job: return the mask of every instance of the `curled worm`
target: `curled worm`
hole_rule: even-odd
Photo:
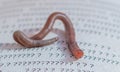
[[[14,36],[14,39],[19,43],[24,46],[29,47],[44,46],[52,43],[58,40],[58,39],[57,37],[47,40],[40,40],[43,39],[52,29],[54,24],[57,19],[62,21],[64,25],[65,29],[66,36],[68,44],[68,47],[69,49],[76,59],[78,59],[82,57],[83,55],[83,51],[80,49],[75,40],[75,34],[74,29],[72,23],[68,17],[63,13],[59,12],[55,12],[51,14],[48,18],[46,22],[46,23],[41,31],[37,34],[30,38],[27,37],[24,33],[20,31],[16,31],[13,36]]]

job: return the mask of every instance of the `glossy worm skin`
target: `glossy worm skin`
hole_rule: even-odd
[[[28,39],[28,35],[27,37],[23,32],[19,31],[14,32],[14,35],[13,36],[15,41],[24,46],[29,48],[34,47],[39,47],[48,45],[54,43],[52,42],[56,42],[58,39],[58,37],[53,38],[48,40],[36,40],[29,38]]]
[[[31,47],[39,46],[43,45],[42,46],[53,43],[54,42],[58,40],[58,39],[57,37],[49,40],[44,41],[40,40],[43,39],[52,29],[54,24],[57,19],[62,21],[64,25],[65,29],[66,36],[68,44],[68,47],[76,59],[78,59],[82,57],[83,55],[83,51],[80,49],[75,40],[75,34],[74,29],[72,23],[68,17],[63,13],[59,12],[55,12],[51,14],[48,18],[46,22],[46,23],[41,31],[37,34],[30,38],[28,38],[25,34],[20,31],[16,31],[14,34],[14,39],[19,43],[24,46]]]

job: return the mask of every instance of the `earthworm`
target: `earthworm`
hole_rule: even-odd
[[[40,46],[42,45],[42,46],[53,43],[54,42],[58,40],[58,39],[57,37],[49,40],[44,40],[46,41],[40,40],[43,39],[52,29],[54,24],[57,19],[62,21],[64,25],[65,29],[66,36],[68,44],[68,47],[71,52],[76,59],[78,59],[82,57],[83,56],[83,52],[79,47],[77,44],[77,42],[75,40],[75,34],[74,29],[72,23],[69,18],[68,18],[66,14],[59,12],[55,12],[51,14],[48,18],[42,30],[37,34],[30,38],[28,38],[25,34],[20,31],[16,31],[14,34],[14,39],[19,43],[25,46],[30,47]],[[40,44],[41,42],[42,44]]]

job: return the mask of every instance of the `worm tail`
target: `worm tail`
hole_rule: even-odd
[[[14,40],[23,46],[31,48],[32,47],[37,47],[41,46],[39,47],[49,45],[57,41],[58,39],[58,37],[55,37],[51,39],[45,40],[34,40],[27,37],[24,33],[20,31],[16,31],[15,33],[14,31],[13,37],[14,35]]]

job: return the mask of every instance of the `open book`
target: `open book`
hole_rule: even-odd
[[[0,0],[0,72],[120,72],[120,7],[120,3],[114,0],[113,1],[91,0],[67,0],[69,1],[63,0]],[[44,25],[49,15],[54,12],[62,12],[66,14],[69,17],[73,24],[75,30],[76,38],[78,44],[80,48],[84,51],[84,55],[81,59],[77,60],[73,57],[68,48],[65,41],[64,30],[63,24],[59,20],[55,22],[54,29],[46,38],[51,38],[57,36],[61,37],[58,41],[53,44],[46,46],[42,47],[30,48],[25,48],[15,42],[12,36],[13,36],[14,31],[19,30],[23,31],[31,35],[40,31],[40,30]],[[54,33],[58,33],[57,35]]]

